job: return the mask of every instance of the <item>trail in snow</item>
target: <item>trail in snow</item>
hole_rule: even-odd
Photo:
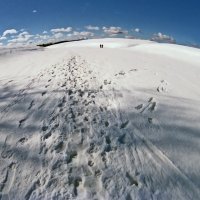
[[[38,76],[30,80],[25,87],[18,91],[15,91],[15,95],[6,93],[0,97],[9,99],[9,103],[1,107],[1,128],[2,140],[0,161],[2,165],[0,174],[0,189],[1,199],[77,199],[173,199],[198,199],[199,193],[197,188],[162,152],[143,136],[128,117],[121,107],[117,97],[123,95],[116,90],[112,80],[106,79],[101,83],[96,73],[90,69],[90,64],[84,58],[74,54],[70,59],[65,59],[40,72]],[[134,108],[139,114],[147,114],[149,123],[153,122],[152,114],[158,106],[157,100],[150,96],[145,103],[140,104]],[[165,92],[166,82],[162,80],[157,92]],[[11,87],[14,82],[8,81],[2,88]],[[124,76],[125,72],[120,71],[116,76]]]

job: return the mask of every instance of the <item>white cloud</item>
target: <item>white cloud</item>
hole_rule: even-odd
[[[3,36],[4,37],[8,35],[17,34],[18,32],[14,29],[11,29],[4,31]]]
[[[97,31],[101,29],[97,26],[93,26],[89,25],[84,27],[88,30],[93,30]]]
[[[94,33],[85,31],[81,31],[83,32],[73,32],[73,36],[84,37],[93,37],[94,35]]]
[[[94,36],[95,34],[92,32],[83,31],[81,32],[75,31],[72,33],[67,34],[67,38],[68,37],[72,39],[83,38],[89,38]]]
[[[45,40],[49,39],[51,37],[47,35],[42,35],[41,37],[40,35],[40,39]]]
[[[68,28],[63,28],[51,29],[51,32],[54,33],[58,33],[61,32],[59,33],[64,32],[71,32],[72,31],[72,27],[66,27]]]
[[[1,38],[0,36],[0,41],[8,39],[4,36],[2,36]]]
[[[29,41],[29,39],[33,37],[33,35],[31,35],[27,32],[25,31],[23,32],[18,35],[13,39],[8,40],[8,43],[13,43],[11,44],[19,43],[23,43]]]
[[[67,37],[72,37],[73,35],[74,34],[71,33],[67,34]]]
[[[24,35],[28,35],[30,34],[26,31],[25,31],[21,33],[16,37],[26,36]]]
[[[43,34],[47,34],[48,32],[47,31],[43,31]]]
[[[36,13],[37,13],[37,10],[34,10],[31,12]]]
[[[106,27],[101,28],[103,29],[104,33],[109,34],[111,36],[113,36],[121,34],[128,34],[128,31],[126,30],[124,30],[120,27],[113,27],[113,26],[108,28]]]
[[[94,35],[94,33],[85,31],[81,32],[80,31],[80,35],[86,37],[93,37]]]
[[[57,40],[58,39],[64,37],[64,34],[62,33],[55,33],[54,36]]]
[[[171,36],[166,35],[161,33],[161,32],[158,33],[154,34],[154,35],[151,39],[151,40],[159,42],[176,43],[174,38]]]
[[[11,43],[19,43],[26,42],[30,39],[28,38],[14,38],[16,39],[12,39],[7,42]]]
[[[10,40],[7,44],[7,46],[17,47],[20,46],[26,46],[33,43],[33,41],[31,40],[27,40],[17,39],[14,39]]]
[[[135,30],[134,31],[138,33],[142,32],[141,31],[139,28],[135,28]]]
[[[3,46],[3,43],[0,43],[0,46]]]
[[[34,38],[36,39],[45,40],[49,39],[51,37],[48,35],[44,35],[36,34]]]

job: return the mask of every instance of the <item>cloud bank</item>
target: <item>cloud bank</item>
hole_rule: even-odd
[[[159,42],[172,43],[176,43],[175,39],[171,36],[166,35],[161,33],[160,31],[159,33],[155,33],[151,39],[151,40]]]
[[[89,25],[84,27],[88,30],[92,30],[97,31],[101,29],[97,26],[96,26]]]
[[[18,32],[18,31],[14,29],[10,29],[3,32],[3,37],[7,36],[8,35],[17,34]]]
[[[67,33],[72,31],[72,27],[68,27],[66,28],[61,28],[51,29],[51,32],[54,33],[58,33],[61,32],[59,33],[63,32],[67,32]]]
[[[120,27],[116,27],[113,26],[109,27],[104,27],[102,28],[104,32],[105,33],[111,36],[113,36],[123,34],[128,34],[128,31],[126,30],[124,30]]]
[[[51,42],[55,42],[63,40],[86,39],[92,38],[111,37],[122,37],[132,39],[137,37],[134,35],[134,31],[136,33],[141,33],[141,29],[138,28],[132,29],[129,31],[118,26],[112,26],[108,27],[104,26],[101,28],[97,26],[88,25],[81,28],[64,27],[60,28],[56,28],[42,31],[40,34],[31,34],[26,30],[28,29],[19,29],[21,30],[11,29],[6,30],[1,34],[0,35],[0,40],[1,46],[20,46],[33,44],[33,45]],[[172,43],[176,43],[175,39],[171,36],[159,32],[154,34],[150,37],[145,39],[148,39],[159,42]]]

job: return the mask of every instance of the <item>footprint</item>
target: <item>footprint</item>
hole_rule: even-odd
[[[129,120],[127,120],[127,121],[121,124],[120,129],[122,129],[126,128],[129,123]]]
[[[126,173],[126,178],[129,180],[130,184],[130,185],[134,185],[138,187],[138,185],[139,185],[137,180],[132,177],[127,171]]]
[[[26,200],[29,200],[30,199],[32,194],[40,185],[40,181],[38,180],[34,182],[33,183],[32,185],[26,194],[25,197]]]
[[[71,96],[72,93],[73,95],[73,91],[69,89],[68,91],[68,95]]]
[[[87,121],[88,123],[89,120],[87,116],[86,118],[85,116],[84,121]]]
[[[67,155],[67,160],[66,158],[67,164],[71,163],[73,159],[77,157],[77,155],[78,155],[76,151],[70,151],[72,152],[68,152]]]
[[[106,165],[107,160],[106,157],[106,152],[109,152],[104,150],[101,154],[102,160]]]
[[[111,144],[111,141],[109,136],[106,136],[105,139],[106,144]]]
[[[92,167],[94,164],[94,162],[90,160],[88,162],[88,166]]]
[[[153,97],[149,98],[148,102],[145,106],[142,104],[141,104],[136,107],[135,108],[135,109],[140,110],[141,110],[140,113],[144,113],[144,112],[148,111],[152,112],[155,111],[157,104],[157,103]]]
[[[66,81],[65,83],[60,87],[65,87],[66,85]]]
[[[49,138],[49,136],[50,138],[52,134],[51,131],[47,133],[46,133],[43,138],[45,140]]]
[[[30,110],[34,105],[34,100],[32,100],[29,106],[28,110]]]
[[[150,110],[152,113],[156,108],[156,104],[157,106],[156,102],[152,102],[152,103],[148,110]]]
[[[95,95],[91,95],[91,98],[95,98]]]
[[[18,125],[19,129],[22,125],[27,119],[25,118],[19,121],[19,127]]]
[[[152,97],[150,97],[148,101],[149,102],[151,102],[155,99]]]
[[[66,103],[66,99],[65,95],[62,99],[62,102],[65,103]]]
[[[8,83],[10,83],[14,81],[15,80],[12,80],[8,81]]]
[[[105,81],[104,79],[104,85],[107,85],[108,84],[106,79]]]
[[[99,107],[101,112],[103,112],[104,111],[102,107],[101,106]]]
[[[111,145],[109,144],[108,143],[105,147],[103,152],[107,152],[107,153],[111,151],[112,151]]]
[[[153,118],[150,118],[149,116],[148,121],[151,125],[153,122]]]
[[[124,144],[126,143],[126,134],[124,134],[118,138],[119,143]]]
[[[63,107],[63,103],[59,103],[58,106],[59,108]]]
[[[92,120],[95,125],[97,122],[96,118],[95,118]]]
[[[138,71],[138,69],[133,69],[129,70],[130,72],[134,71]]]
[[[73,184],[74,188],[73,191],[75,196],[78,196],[78,188],[81,182],[82,182],[82,178],[80,177],[69,177],[69,185]]]
[[[56,115],[52,117],[50,121],[50,123],[51,123],[57,119],[58,115]]]
[[[42,128],[42,132],[43,130],[45,132],[48,128],[48,126],[43,126]]]
[[[25,142],[29,140],[25,137],[21,137],[23,138],[19,139],[17,143],[20,143],[21,145],[25,143]]]
[[[90,146],[88,150],[86,151],[90,154],[91,154],[97,151],[96,147],[94,143],[90,143]]]
[[[64,146],[64,142],[62,141],[59,142],[59,143],[55,145],[54,150],[57,152],[55,153],[59,153],[63,150]]]
[[[43,96],[48,92],[44,91],[46,92],[42,92],[42,96]]]
[[[104,81],[104,85],[112,84],[111,83],[111,81],[105,80]]]
[[[8,194],[10,191],[13,185],[15,179],[16,167],[16,163],[12,162],[7,168],[6,176],[4,180],[3,181],[3,185],[1,189],[2,194]]]
[[[95,170],[95,176],[97,177],[101,176],[102,173],[101,170],[97,169],[99,170]]]
[[[109,122],[107,120],[105,123],[106,128],[107,127],[109,127]]]
[[[143,108],[143,104],[141,104],[137,106],[134,108],[137,110],[139,110]]]
[[[124,76],[126,73],[124,71],[120,71],[119,74],[120,75]]]
[[[10,158],[12,157],[13,153],[13,151],[11,150],[3,150],[1,154],[1,156],[3,159]]]
[[[168,82],[164,80],[162,80],[160,84],[157,88],[157,91],[160,92],[167,92],[167,90]]]

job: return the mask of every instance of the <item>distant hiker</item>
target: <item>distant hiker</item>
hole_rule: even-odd
[[[102,45],[100,43],[100,48],[102,48]]]

